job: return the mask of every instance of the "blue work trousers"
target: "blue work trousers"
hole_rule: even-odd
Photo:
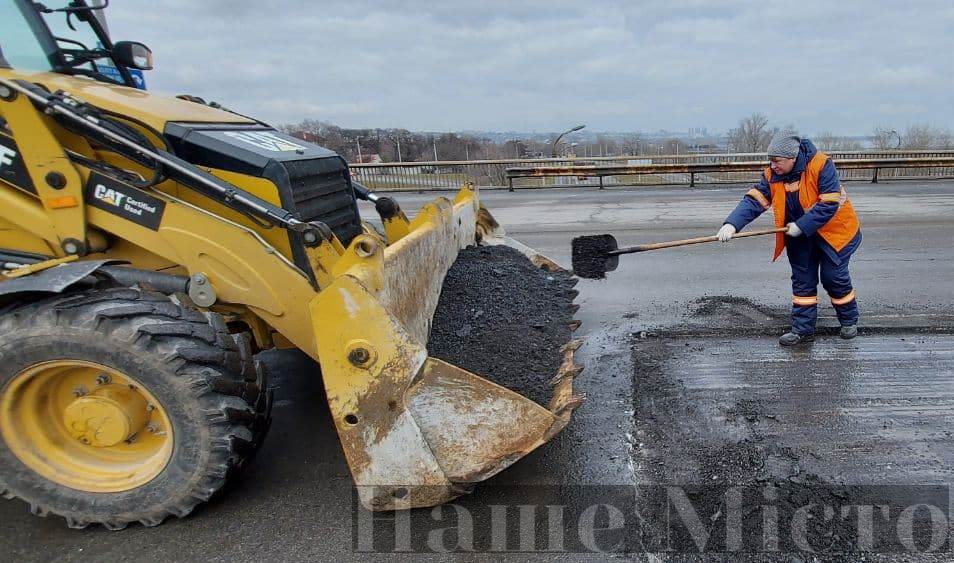
[[[786,249],[792,272],[793,303],[792,314],[792,331],[803,335],[815,333],[817,317],[817,288],[819,280],[830,297],[841,326],[849,326],[857,324],[859,317],[859,310],[849,271],[849,259],[860,244],[861,232],[840,252],[835,252],[819,235],[794,237],[786,237]]]

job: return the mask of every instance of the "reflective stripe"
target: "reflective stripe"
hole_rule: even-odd
[[[767,209],[771,207],[771,205],[769,201],[757,188],[753,188],[746,194],[756,200],[763,208]]]
[[[847,193],[844,187],[840,187],[839,193],[826,193],[818,195],[818,201],[823,202],[838,203],[840,207],[846,202],[848,198]]]
[[[855,210],[844,189],[840,187],[839,207],[830,221],[818,228],[817,233],[839,253],[857,236],[860,226]],[[809,161],[805,171],[801,176],[798,194],[799,205],[806,211],[819,202],[820,190],[818,183],[820,173],[830,158],[822,152],[817,152]],[[771,200],[774,211],[776,226],[783,227],[787,222],[786,206],[790,188],[794,188],[795,184],[788,186],[781,182],[772,182],[771,168],[765,168],[764,175],[771,186]],[[786,236],[777,233],[773,261],[778,259],[783,252],[786,244]]]
[[[855,291],[853,290],[844,296],[839,298],[835,298],[834,296],[831,296],[831,301],[833,305],[844,305],[856,299]]]
[[[800,306],[810,306],[817,305],[818,301],[817,296],[801,296],[793,295],[793,304]]]

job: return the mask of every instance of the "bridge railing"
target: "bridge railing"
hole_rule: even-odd
[[[768,164],[763,153],[721,153],[684,155],[648,155],[612,157],[480,160],[358,164],[351,164],[351,172],[356,180],[376,191],[451,190],[468,181],[482,187],[498,188],[507,187],[523,188],[599,186],[601,178],[604,186],[694,185],[720,183],[743,183],[757,180],[757,172]],[[884,179],[954,177],[954,161],[937,161],[926,167],[914,167],[895,162],[899,166],[875,165],[874,161],[890,159],[954,158],[954,150],[907,151],[829,151],[839,168],[842,179],[847,181]],[[617,174],[597,174],[586,168],[564,174],[516,174],[507,170],[535,168],[563,168],[567,167],[638,167],[633,174],[621,169]],[[746,166],[704,171],[693,165],[717,165],[739,163]]]

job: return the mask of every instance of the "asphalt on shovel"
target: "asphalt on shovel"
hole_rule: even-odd
[[[703,237],[633,246],[619,248],[615,237],[609,234],[578,236],[572,240],[572,267],[575,274],[581,278],[594,279],[604,279],[607,271],[613,271],[617,268],[619,255],[719,241],[716,235]],[[732,239],[782,233],[786,231],[787,227],[776,228],[739,233],[734,235]]]

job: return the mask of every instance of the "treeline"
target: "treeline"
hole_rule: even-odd
[[[920,150],[954,150],[954,137],[950,129],[923,124],[913,124],[900,129],[882,125],[875,127],[869,137],[869,143],[865,143],[856,138],[837,135],[831,132],[822,132],[809,136],[820,150],[829,151],[856,151],[868,149],[888,150],[893,149]],[[727,133],[727,142],[729,150],[733,152],[763,152],[767,147],[773,135],[782,129],[797,129],[792,125],[781,127],[771,125],[765,114],[755,113],[740,120],[738,126]]]
[[[553,154],[554,148],[550,140],[558,137],[555,133],[546,138],[512,139],[500,143],[485,137],[465,134],[413,132],[405,129],[350,129],[315,120],[305,120],[298,123],[280,126],[286,133],[333,150],[350,162],[368,161],[375,154],[384,162],[408,162],[462,160],[487,160],[525,158],[546,158]],[[587,140],[577,140],[572,137],[564,137],[556,148],[556,156],[563,157],[571,155],[586,157],[667,154],[685,154],[689,148],[680,139],[646,140],[633,133],[622,138],[598,135]]]
[[[755,113],[744,118],[720,140],[706,139],[699,141],[706,144],[687,145],[686,140],[675,138],[646,138],[638,133],[613,135],[565,136],[557,147],[553,147],[552,140],[558,138],[556,133],[538,135],[532,138],[512,139],[500,142],[489,138],[471,134],[414,132],[404,129],[350,129],[315,120],[308,120],[280,126],[285,132],[333,150],[350,162],[369,162],[373,157],[385,162],[449,161],[547,158],[554,154],[562,159],[569,156],[584,157],[686,154],[690,152],[730,152],[763,153],[773,135],[781,129],[797,129],[791,124],[782,127],[771,124],[765,114]],[[900,128],[877,126],[865,140],[826,132],[808,135],[822,151],[840,151],[901,149],[914,150],[954,150],[954,137],[950,129],[922,124],[915,124]]]
[[[498,144],[487,138],[453,133],[441,133],[433,134],[414,132],[404,129],[350,129],[314,120],[305,120],[299,123],[281,126],[284,131],[301,139],[321,145],[338,153],[350,162],[366,161],[375,154],[386,162],[413,162],[437,160],[467,160],[513,158],[521,152],[521,148],[510,143]]]

